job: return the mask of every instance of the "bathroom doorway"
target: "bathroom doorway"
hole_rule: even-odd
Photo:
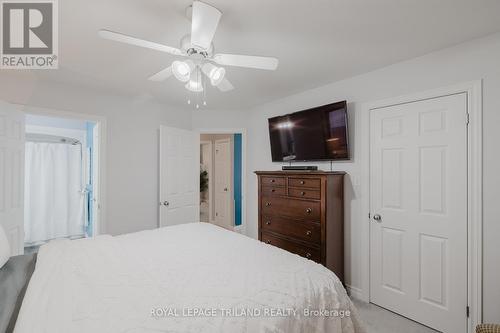
[[[72,239],[91,237],[95,234],[98,217],[98,155],[98,123],[81,119],[74,119],[26,113],[25,119],[25,155],[24,218],[24,242],[25,252],[35,252],[39,246],[51,240],[63,238]]]

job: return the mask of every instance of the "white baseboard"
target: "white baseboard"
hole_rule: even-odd
[[[359,288],[348,285],[346,285],[346,289],[349,296],[358,300],[364,301],[362,290]]]

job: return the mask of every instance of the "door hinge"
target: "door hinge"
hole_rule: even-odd
[[[469,306],[466,306],[466,315],[468,319],[470,315],[470,310]]]
[[[466,124],[469,124],[470,122],[470,115],[468,112],[466,115]]]

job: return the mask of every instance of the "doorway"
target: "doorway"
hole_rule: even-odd
[[[214,224],[225,228],[229,230],[238,230],[242,224],[242,133],[204,133],[200,135],[200,221]]]
[[[440,331],[449,332],[465,332],[467,320],[465,310],[467,303],[467,141],[466,116],[467,110],[466,93],[382,108],[372,111],[371,118],[371,205],[374,215],[370,229],[371,275],[371,298],[374,303],[409,317]]]
[[[51,240],[62,238],[73,239],[91,237],[95,234],[98,217],[97,210],[99,157],[98,159],[98,124],[92,121],[26,113],[25,118],[25,151],[24,186],[24,252],[36,252],[39,246]]]
[[[66,237],[65,238],[94,236],[105,232],[104,210],[105,186],[104,176],[105,160],[106,118],[88,114],[82,114],[9,103],[0,100],[0,223],[6,232],[12,255],[24,254],[25,246],[28,251],[36,251],[39,245],[53,238]],[[61,225],[49,226],[55,230],[43,230],[46,226],[41,218],[42,224],[31,225],[32,221],[39,221],[39,216],[34,216],[34,211],[40,212],[50,221],[60,220],[66,223],[72,213],[77,217],[78,230],[74,232],[60,232]],[[75,166],[57,169],[60,173],[50,176],[36,176],[45,169],[51,171],[56,169],[45,162],[52,155],[42,154],[43,149],[49,150],[58,161],[58,165],[65,165],[60,160]],[[53,203],[55,195],[65,191],[71,196],[79,198],[76,205],[65,204],[65,210]],[[75,136],[69,123],[75,125],[77,120],[86,123],[84,138]],[[38,147],[27,157],[31,160],[25,165],[27,143]],[[48,190],[41,180],[48,181],[54,179],[53,190]],[[81,170],[75,177],[68,177],[72,169]],[[33,174],[27,176],[26,168],[33,169]],[[85,215],[81,223],[82,200]],[[25,237],[25,223],[31,229]],[[58,148],[50,145],[55,143],[66,146]],[[63,185],[63,178],[72,185]],[[62,201],[70,199],[64,197],[57,197]],[[39,167],[34,167],[33,162],[39,163]],[[25,208],[25,201],[31,201]],[[92,149],[88,149],[88,144],[92,144]],[[46,145],[34,145],[39,142]],[[52,207],[45,202],[52,202]],[[68,126],[61,126],[64,122]],[[36,186],[34,182],[40,182]]]
[[[481,81],[474,81],[421,93],[364,104],[359,130],[368,134],[362,144],[363,166],[362,208],[367,212],[367,222],[362,224],[364,258],[362,288],[358,297],[382,306],[443,332],[472,332],[481,319],[482,286],[481,279],[482,210],[480,204],[482,196],[482,166],[481,145],[482,122]]]

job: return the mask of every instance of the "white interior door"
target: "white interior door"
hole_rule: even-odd
[[[160,227],[193,222],[199,222],[199,188],[200,156],[199,152],[200,146],[199,134],[191,131],[171,127],[161,126],[160,133]]]
[[[443,332],[466,332],[467,276],[467,94],[458,94],[373,110],[370,115],[371,150],[370,155],[370,200],[371,210],[370,237],[370,298],[372,302]]]
[[[23,112],[16,110],[14,106],[0,101],[0,223],[5,230],[10,243],[12,256],[24,253],[24,166],[25,134],[25,117]]]
[[[223,139],[221,140],[216,140],[214,146],[214,172],[215,176],[214,193],[215,198],[214,202],[215,208],[215,215],[214,219],[216,224],[222,226],[231,228],[233,226],[231,210],[232,205],[231,190],[231,178],[232,174],[231,161],[231,144],[230,139]]]

